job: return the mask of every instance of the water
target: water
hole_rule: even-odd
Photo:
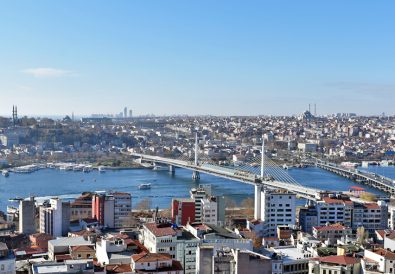
[[[101,173],[94,171],[89,173],[44,169],[28,174],[12,174],[7,178],[0,176],[0,210],[5,210],[7,205],[12,205],[7,199],[18,197],[26,197],[30,195],[39,196],[57,196],[74,198],[84,191],[110,190],[128,192],[132,194],[132,205],[136,206],[143,198],[150,198],[152,207],[169,208],[173,197],[185,198],[189,196],[189,190],[199,184],[212,184],[213,195],[223,195],[232,199],[238,203],[248,197],[253,198],[254,190],[253,186],[234,181],[205,174],[201,174],[201,179],[199,183],[194,183],[191,178],[191,171],[177,168],[174,176],[165,171],[157,172],[145,169],[139,169],[108,171]],[[289,169],[289,174],[303,185],[324,190],[344,191],[357,184],[349,180],[315,167],[309,167],[302,169]],[[378,167],[375,173],[385,168],[387,177],[390,173],[395,180],[395,167]],[[138,185],[142,183],[151,183],[152,187],[150,190],[139,190]],[[382,192],[362,185],[369,191],[384,196]]]
[[[395,167],[393,166],[384,167],[386,166],[377,166],[379,165],[374,166],[372,165],[367,168],[363,168],[361,167],[358,169],[365,171],[376,173],[389,178],[395,180]]]

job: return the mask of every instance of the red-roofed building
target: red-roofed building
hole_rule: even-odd
[[[357,274],[361,273],[361,259],[359,258],[351,257],[342,255],[344,256],[329,256],[323,257],[313,258],[309,260],[309,274],[318,273],[325,273],[329,274],[330,273],[335,274],[333,273],[344,274]]]
[[[48,241],[54,239],[52,235],[47,234],[43,233],[36,233],[31,235],[30,234],[29,238],[32,246],[36,246],[43,249],[47,250],[48,248]]]
[[[137,273],[151,273],[156,272],[154,273],[173,274],[183,274],[184,272],[180,262],[172,259],[172,257],[170,254],[162,253],[161,254],[155,253],[143,253],[137,254],[132,256],[132,260],[131,265],[132,271],[135,271]]]
[[[369,250],[365,250],[364,253],[364,257],[362,263],[363,268],[367,271],[376,270],[377,273],[394,273],[395,271],[394,260],[395,262],[395,253],[391,251],[381,248],[377,248],[379,249]]]
[[[352,235],[352,229],[348,227],[346,227],[340,224],[332,224],[334,225],[322,226],[317,226],[313,227],[313,236],[318,239],[322,241],[324,241],[329,240],[330,244],[336,243],[336,239],[340,239],[341,237],[350,236]]]

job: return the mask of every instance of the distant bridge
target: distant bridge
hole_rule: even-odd
[[[231,167],[227,166],[222,166],[214,163],[205,155],[198,153],[199,149],[197,143],[197,138],[196,136],[194,152],[180,156],[176,158],[144,154],[132,152],[126,153],[142,162],[149,162],[155,164],[165,165],[169,166],[169,171],[175,172],[174,167],[178,167],[191,170],[193,171],[192,176],[194,180],[200,180],[200,173],[203,173],[236,181],[253,185],[262,185],[271,189],[280,189],[287,190],[296,194],[301,197],[312,200],[319,198],[321,190],[303,186],[294,180],[288,173],[278,166],[268,158],[264,156],[263,152],[259,155],[247,161],[240,162],[236,165]],[[262,145],[262,151],[264,151],[264,145]]]
[[[380,190],[387,193],[395,194],[395,185],[394,180],[377,174],[358,170],[353,168],[347,168],[330,163],[323,162],[318,160],[316,163],[316,166],[344,177],[352,180],[372,187]]]

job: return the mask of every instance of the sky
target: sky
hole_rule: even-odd
[[[161,115],[183,114],[196,115],[288,115],[302,113],[310,104],[317,104],[317,114],[348,112],[367,115],[384,113],[394,115],[395,89],[395,1],[364,1],[356,0],[306,1],[302,0],[260,1],[205,0],[193,1],[139,1],[47,0],[23,1],[2,1],[0,11],[0,115],[11,115],[12,105],[17,105],[19,115],[88,115],[92,113],[120,113],[125,106],[133,110],[134,115],[152,114]]]

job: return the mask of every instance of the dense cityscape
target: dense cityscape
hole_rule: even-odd
[[[60,172],[102,173],[126,169],[147,169],[175,174],[177,165],[182,160],[189,164],[199,160],[190,179],[196,183],[183,197],[173,197],[167,208],[152,208],[152,201],[148,198],[132,204],[133,193],[107,190],[85,192],[72,199],[60,198],[56,195],[44,199],[40,197],[11,197],[7,210],[3,209],[1,225],[1,273],[245,273],[247,265],[250,273],[392,273],[395,254],[395,209],[390,196],[395,190],[394,180],[358,170],[362,166],[376,165],[385,167],[394,165],[395,135],[395,117],[362,117],[355,114],[314,115],[308,110],[297,116],[217,117],[213,116],[181,117],[133,117],[126,107],[118,116],[101,115],[79,118],[67,116],[61,119],[18,117],[17,106],[13,106],[12,117],[1,117],[1,156],[2,172],[5,182],[14,176],[25,176],[43,169],[54,169]],[[315,166],[345,177],[352,173],[366,177],[347,177],[356,184],[347,191],[318,191],[311,197],[291,187],[281,187],[281,175],[291,169]],[[199,172],[210,172],[213,167],[218,167],[244,182],[251,176],[255,194],[239,203],[220,195],[213,195],[211,184],[199,184]],[[363,184],[380,190],[383,196],[375,195],[366,190]],[[138,185],[138,191],[150,190],[151,182]],[[159,159],[170,159],[169,165]],[[241,168],[248,163],[250,169]],[[274,180],[277,187],[271,187]]]

